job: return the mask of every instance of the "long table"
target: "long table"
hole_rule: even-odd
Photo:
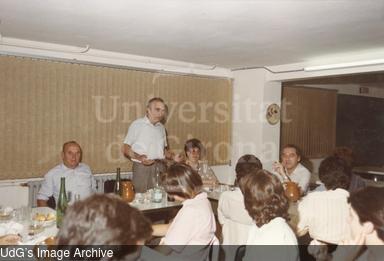
[[[177,214],[178,210],[182,207],[182,203],[176,201],[172,202],[165,199],[160,203],[148,202],[140,203],[134,202],[130,203],[131,206],[136,208],[143,212],[143,214],[147,217],[153,222],[163,221],[167,223]],[[208,199],[210,200],[214,214],[217,215],[217,209],[218,201],[222,192],[214,191],[212,192],[208,192]]]

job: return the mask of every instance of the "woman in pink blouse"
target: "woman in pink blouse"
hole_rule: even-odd
[[[171,166],[163,178],[163,184],[168,195],[178,201],[182,202],[182,207],[174,219],[171,224],[153,225],[154,232],[153,236],[164,236],[161,241],[160,245],[164,245],[168,246],[159,249],[160,251],[180,257],[179,258],[200,260],[208,255],[209,246],[218,243],[215,233],[216,228],[215,219],[210,203],[205,192],[202,192],[202,181],[200,175],[188,165],[178,163]]]

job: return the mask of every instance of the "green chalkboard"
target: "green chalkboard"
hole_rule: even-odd
[[[344,95],[338,94],[337,111],[337,115],[336,142],[337,146],[347,146],[353,149],[356,154],[356,161],[355,165],[384,166],[384,99],[361,96],[349,95]]]

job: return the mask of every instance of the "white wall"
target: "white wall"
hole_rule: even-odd
[[[11,184],[5,185],[5,184],[1,186],[0,187],[0,205],[4,207],[9,206],[16,208],[23,206],[28,206],[29,198],[29,188],[25,186],[21,186],[18,184]]]
[[[267,106],[272,103],[276,103],[280,105],[281,101],[281,84],[278,82],[266,82],[266,78],[268,73],[265,69],[251,69],[253,70],[234,71],[234,78],[233,122],[232,149],[232,179],[234,179],[234,173],[233,169],[239,157],[248,153],[256,155],[263,163],[265,169],[270,169],[273,162],[278,159],[280,138],[280,124],[272,125],[268,124],[265,117]]]
[[[269,125],[265,119],[265,109],[269,104],[274,103],[281,105],[281,83],[287,80],[302,79],[322,76],[344,74],[384,70],[384,66],[367,66],[359,68],[339,69],[315,72],[307,72],[298,69],[305,67],[305,65],[282,65],[280,69],[287,71],[297,69],[299,70],[292,72],[272,73],[264,69],[254,69],[238,71],[234,71],[234,97],[233,138],[232,167],[231,180],[233,179],[234,173],[233,168],[238,158],[245,153],[253,153],[262,160],[265,169],[270,170],[273,162],[278,159],[279,154],[280,134],[280,124],[274,125]],[[324,88],[337,89],[341,94],[359,95],[364,96],[384,98],[384,88],[370,88],[369,94],[359,94],[359,86],[329,86]],[[313,159],[315,173],[322,159]],[[253,115],[257,113],[257,117],[247,118],[246,113]],[[238,113],[241,116],[239,121]],[[317,88],[323,88],[324,87],[317,86]],[[278,70],[279,66],[274,69]]]

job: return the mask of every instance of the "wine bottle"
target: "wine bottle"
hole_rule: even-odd
[[[56,209],[56,224],[58,228],[60,228],[62,224],[63,218],[65,214],[66,209],[68,205],[68,203],[65,186],[65,177],[61,177],[60,188],[60,190],[57,204]]]
[[[120,172],[120,168],[117,168],[116,173],[116,178],[114,188],[114,193],[117,195],[121,196],[122,192],[121,187],[121,181]]]

